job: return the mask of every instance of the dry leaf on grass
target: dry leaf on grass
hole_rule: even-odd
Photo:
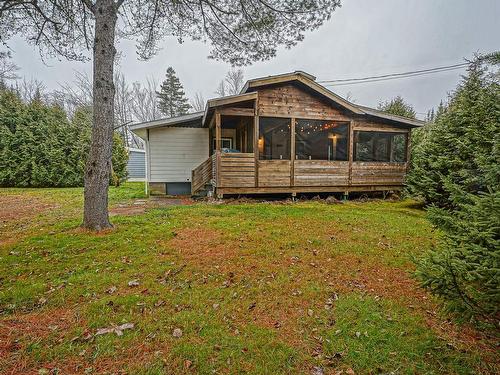
[[[104,328],[102,328],[98,329],[95,335],[98,336],[98,335],[102,335],[115,332],[117,336],[121,336],[123,335],[123,331],[127,329],[133,329],[135,324],[131,323],[126,323],[119,326],[115,326]]]

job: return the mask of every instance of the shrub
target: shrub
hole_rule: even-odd
[[[418,262],[417,274],[422,281],[422,285],[448,301],[448,309],[461,314],[465,318],[475,317],[498,324],[500,319],[500,191],[469,196],[470,203],[464,204],[460,210],[451,211],[435,207],[429,208],[429,218],[445,233],[438,248],[432,250]]]

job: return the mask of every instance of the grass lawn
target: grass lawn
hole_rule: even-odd
[[[423,212],[412,202],[371,201],[329,205],[322,202],[165,205],[148,206],[146,210],[134,210],[133,199],[143,198],[143,186],[139,183],[129,183],[110,191],[111,207],[123,206],[112,218],[115,228],[105,233],[95,234],[80,229],[82,189],[0,189],[0,373],[38,374],[99,373],[161,374],[166,373],[341,374],[364,373],[427,374],[455,374],[500,373],[496,344],[470,327],[456,325],[439,312],[438,305],[412,278],[412,258],[431,246],[437,238]],[[132,322],[133,328],[96,335],[101,328],[115,327]]]

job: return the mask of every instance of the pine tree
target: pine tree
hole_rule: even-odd
[[[449,309],[460,314],[461,318],[473,318],[492,323],[500,328],[500,89],[499,74],[500,52],[486,56],[478,58],[470,64],[467,75],[452,96],[447,106],[441,103],[437,110],[435,122],[425,125],[418,148],[412,150],[413,167],[407,181],[410,192],[423,198],[429,206],[428,217],[439,230],[441,234],[438,246],[425,254],[417,263],[417,272],[422,284],[444,300]]]
[[[400,96],[396,96],[395,98],[389,101],[379,103],[377,109],[387,113],[400,116],[409,118],[414,119],[416,118],[416,113],[412,106],[404,101],[404,99]]]
[[[159,100],[159,108],[162,113],[169,118],[187,114],[191,107],[188,102],[188,98],[185,97],[185,93],[182,85],[173,68],[169,67],[166,74],[166,78],[162,83],[160,87],[160,91],[156,93]]]

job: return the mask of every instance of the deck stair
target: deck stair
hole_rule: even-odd
[[[206,196],[209,192],[213,191],[213,161],[211,156],[199,165],[199,166],[192,170],[191,187],[191,194],[194,196]]]

